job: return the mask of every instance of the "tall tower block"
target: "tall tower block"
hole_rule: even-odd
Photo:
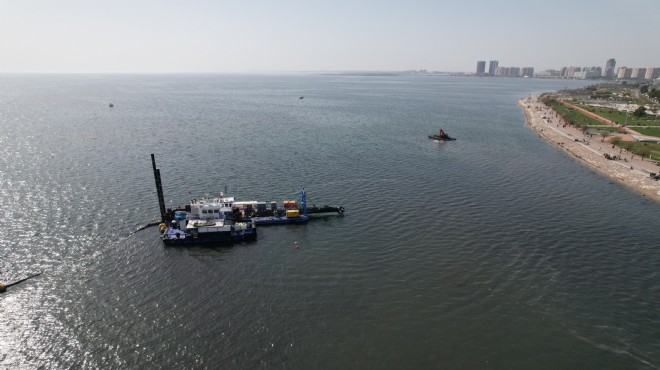
[[[485,73],[485,68],[486,62],[484,61],[478,61],[477,64],[476,75],[479,76],[483,76]]]
[[[490,61],[489,65],[489,69],[488,73],[490,76],[494,76],[496,72],[498,65],[498,61],[494,60],[495,61]]]
[[[607,60],[604,73],[604,77],[608,78],[608,79],[616,77],[615,76],[615,70],[616,62],[614,58]]]

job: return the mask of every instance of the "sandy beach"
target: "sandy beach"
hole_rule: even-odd
[[[653,162],[646,160],[641,160],[639,156],[630,154],[617,147],[613,148],[611,143],[601,141],[601,137],[590,136],[569,125],[564,126],[559,116],[540,101],[538,96],[530,96],[520,100],[519,104],[524,110],[527,120],[528,126],[549,142],[565,151],[584,164],[592,168],[603,175],[639,193],[660,203],[660,181],[655,181],[648,175],[653,172],[660,172],[660,168]],[[609,160],[604,157],[605,152],[612,156],[620,156],[621,160]]]

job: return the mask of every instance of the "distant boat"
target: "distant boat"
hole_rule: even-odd
[[[304,96],[300,96],[299,99],[302,99],[300,100],[304,99]]]
[[[448,136],[442,137],[438,135],[428,135],[428,138],[431,139],[441,141],[452,141],[457,139]]]
[[[457,139],[451,137],[444,132],[444,130],[440,129],[440,131],[438,135],[428,135],[429,140],[430,139],[442,141],[452,141]]]
[[[111,108],[114,107],[113,103],[109,103],[109,107]]]

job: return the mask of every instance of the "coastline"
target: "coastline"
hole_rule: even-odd
[[[632,156],[628,154],[622,154],[619,148],[611,148],[611,144],[586,136],[580,131],[569,125],[564,127],[560,123],[560,118],[549,108],[539,101],[539,96],[530,96],[517,101],[525,114],[528,126],[548,142],[563,150],[584,164],[601,174],[630,189],[635,191],[643,196],[660,202],[660,181],[655,181],[648,176],[652,172],[660,172],[660,168],[653,162],[643,161],[637,156]],[[613,155],[620,155],[623,160],[609,160],[604,157],[606,153]]]

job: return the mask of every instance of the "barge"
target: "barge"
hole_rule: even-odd
[[[305,224],[312,218],[344,214],[345,208],[340,206],[334,207],[325,205],[321,207],[314,205],[307,207],[307,196],[304,188],[297,193],[294,199],[284,200],[280,206],[275,202],[249,201],[236,201],[234,197],[225,196],[222,192],[219,197],[207,197],[194,199],[182,209],[165,209],[165,205],[160,174],[160,170],[156,168],[154,154],[151,154],[161,216],[161,221],[159,225],[162,242],[171,245],[234,242],[238,242],[246,240],[257,240],[257,225]]]
[[[296,195],[296,199],[292,200],[284,200],[282,209],[277,207],[275,202],[271,202],[271,212],[261,210],[257,209],[257,212],[253,212],[246,218],[260,225],[300,224],[306,223],[310,220],[307,214],[306,199],[306,193],[304,188]]]
[[[240,221],[235,221],[232,206],[235,198],[222,196],[214,198],[193,199],[185,209],[166,210],[165,205],[160,174],[160,170],[156,168],[155,157],[151,154],[152,162],[162,221],[159,226],[161,240],[167,245],[179,245],[217,243],[230,243],[257,239],[256,223],[250,220]]]
[[[245,201],[235,202],[233,208],[239,211],[242,217],[248,220],[253,220],[258,225],[300,224],[308,222],[311,218],[315,218],[336,215],[343,215],[345,210],[343,206],[333,207],[325,205],[321,207],[314,205],[307,207],[307,195],[304,188],[296,194],[295,199],[282,201],[282,206],[278,206],[277,202]]]

